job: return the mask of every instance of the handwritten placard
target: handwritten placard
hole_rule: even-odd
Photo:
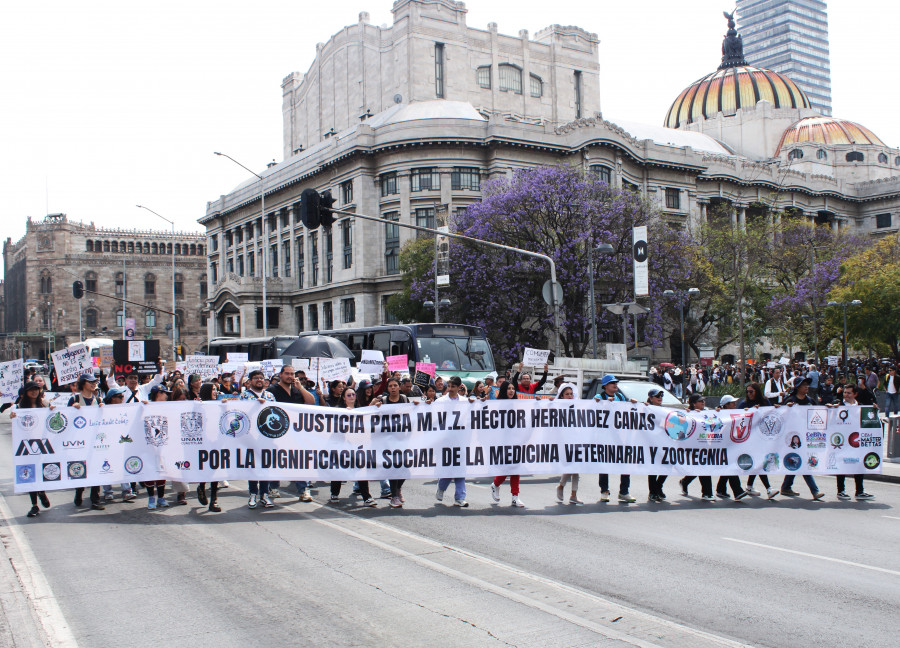
[[[219,356],[201,355],[191,355],[186,358],[186,374],[199,374],[202,380],[210,380],[218,375],[218,370]]]
[[[388,370],[392,372],[394,371],[407,372],[409,369],[409,360],[406,354],[398,355],[389,356],[385,359],[388,364]]]
[[[88,349],[84,344],[78,343],[70,346],[65,349],[52,353],[51,356],[57,377],[57,383],[60,385],[70,384],[78,380],[81,375],[92,370],[92,361]]]
[[[431,378],[435,377],[436,367],[436,363],[417,362],[415,365],[415,372],[421,372],[428,374]]]
[[[318,362],[318,377],[320,381],[323,380],[329,382],[335,380],[348,380],[351,374],[350,360],[347,358],[317,358]]]
[[[429,385],[431,380],[431,376],[424,372],[420,371],[416,371],[413,382],[417,386],[421,389],[423,394]]]
[[[228,352],[226,355],[226,361],[229,363],[245,363],[249,361],[248,353]]]
[[[283,359],[280,358],[276,359],[267,359],[260,361],[261,368],[266,377],[270,378],[275,374],[279,372],[284,363]]]
[[[361,360],[357,365],[357,371],[362,374],[375,375],[381,374],[384,366],[384,356],[382,352],[378,350],[363,350],[361,353]]]
[[[522,364],[523,366],[536,367],[541,367],[546,364],[547,364],[550,352],[549,350],[545,350],[529,348],[526,347],[524,351]]]
[[[19,389],[23,387],[24,375],[24,363],[22,359],[0,363],[0,403],[14,402],[19,394]]]
[[[99,366],[105,368],[106,368],[113,364],[114,362],[113,346],[109,345],[99,346]]]

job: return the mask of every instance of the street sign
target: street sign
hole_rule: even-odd
[[[543,285],[542,290],[542,295],[544,300],[547,304],[552,306],[551,283],[548,279]],[[556,303],[561,305],[563,298],[563,291],[561,285],[557,281],[555,285]]]
[[[635,297],[645,296],[649,296],[648,265],[648,238],[646,226],[633,227],[633,250],[634,272],[634,291]]]

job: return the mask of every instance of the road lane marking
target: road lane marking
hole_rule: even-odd
[[[883,515],[882,517],[890,519],[899,520],[900,520],[900,517],[895,516]]]
[[[782,552],[807,557],[846,565],[879,572],[897,576],[900,576],[900,571],[896,571],[888,569],[845,560],[821,555],[794,550],[737,539],[727,537],[723,537],[722,539],[733,542]]]
[[[77,643],[37,560],[23,534],[19,529],[2,493],[0,493],[0,517],[6,524],[15,546],[20,556],[20,560],[9,557],[23,590],[33,609],[33,615],[47,641],[47,645],[56,648],[77,648]]]

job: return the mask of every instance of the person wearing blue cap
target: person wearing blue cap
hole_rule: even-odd
[[[618,380],[613,374],[607,374],[602,377],[601,382],[602,391],[594,397],[599,400],[637,403],[637,401],[627,398],[618,388]],[[620,485],[618,498],[619,502],[632,503],[637,500],[629,493],[630,483],[630,475],[622,474],[620,477]],[[599,475],[599,484],[601,491],[601,502],[608,502],[610,499],[609,482],[609,475],[604,473]]]

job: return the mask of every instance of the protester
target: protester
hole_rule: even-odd
[[[341,403],[333,407],[352,409],[356,408],[356,401],[357,395],[355,390],[351,387],[346,387],[341,390]],[[364,506],[369,507],[377,507],[377,502],[371,495],[368,481],[358,481],[360,497],[362,497]],[[329,502],[336,505],[340,500],[340,492],[343,481],[331,481],[330,486],[330,497]]]
[[[750,494],[741,487],[740,477],[736,475],[723,475],[719,477],[716,487],[716,492],[717,496],[724,499],[728,499],[727,487],[730,485],[735,501],[743,499]],[[737,400],[733,395],[726,394],[720,398],[719,406],[715,410],[726,409],[731,410],[736,409]]]
[[[511,505],[514,507],[524,507],[525,505],[519,497],[520,489],[520,475],[516,474],[509,476],[511,493]],[[493,478],[491,486],[491,495],[494,502],[500,502],[500,487],[506,480],[508,476],[497,476]],[[517,398],[515,383],[512,381],[502,387],[499,398],[504,400]]]
[[[38,383],[31,381],[27,381],[24,385],[20,392],[14,407],[9,416],[12,419],[17,416],[17,410],[23,409],[44,408],[48,406],[42,399],[42,390]],[[45,490],[28,492],[32,507],[26,515],[30,518],[36,517],[40,514],[40,510],[38,506],[38,500],[45,509],[50,508],[50,502]]]
[[[660,503],[665,501],[666,497],[663,491],[663,485],[668,475],[648,475],[648,488],[649,490],[648,501]],[[648,391],[647,405],[651,406],[662,407],[663,391],[657,388],[653,388]]]
[[[198,500],[201,505],[208,505],[209,512],[221,512],[221,508],[218,505],[217,497],[219,482],[214,481],[210,483],[210,491],[208,499],[205,488],[205,483],[199,483],[197,489],[197,496]],[[217,401],[218,389],[216,385],[210,382],[200,385],[197,395],[200,401]]]
[[[455,492],[454,501],[454,505],[463,508],[470,506],[466,498],[466,484],[464,476],[456,478],[439,478],[436,494],[436,500],[439,502],[443,500],[444,494],[451,481],[454,483]],[[438,398],[436,402],[453,402],[460,401],[459,389],[462,384],[462,379],[458,376],[452,376],[447,382],[447,394]]]
[[[561,475],[559,483],[556,489],[557,500],[561,503],[565,502],[564,495],[564,490],[567,483],[571,482],[571,490],[569,500],[569,504],[583,504],[584,502],[578,498],[577,493],[579,482],[579,473],[569,473]],[[569,383],[562,382],[558,387],[557,400],[569,400],[575,398],[576,385]]]
[[[605,374],[601,380],[601,385],[602,391],[594,398],[601,400],[623,402],[637,402],[633,399],[627,398],[618,388],[618,381],[613,374]],[[620,477],[620,484],[618,498],[619,502],[629,503],[633,503],[637,500],[629,493],[630,485],[630,475],[622,474]],[[609,474],[603,473],[599,475],[599,484],[601,491],[600,502],[608,502],[610,499],[609,482]]]
[[[842,402],[834,407],[858,405],[857,396],[859,390],[857,386],[849,385],[844,388]],[[874,496],[866,492],[864,486],[864,476],[856,473],[853,477],[855,484],[855,499],[864,500],[874,499]],[[836,477],[837,484],[837,498],[843,500],[849,500],[850,496],[846,493],[845,488],[846,478],[850,476],[842,474]]]

